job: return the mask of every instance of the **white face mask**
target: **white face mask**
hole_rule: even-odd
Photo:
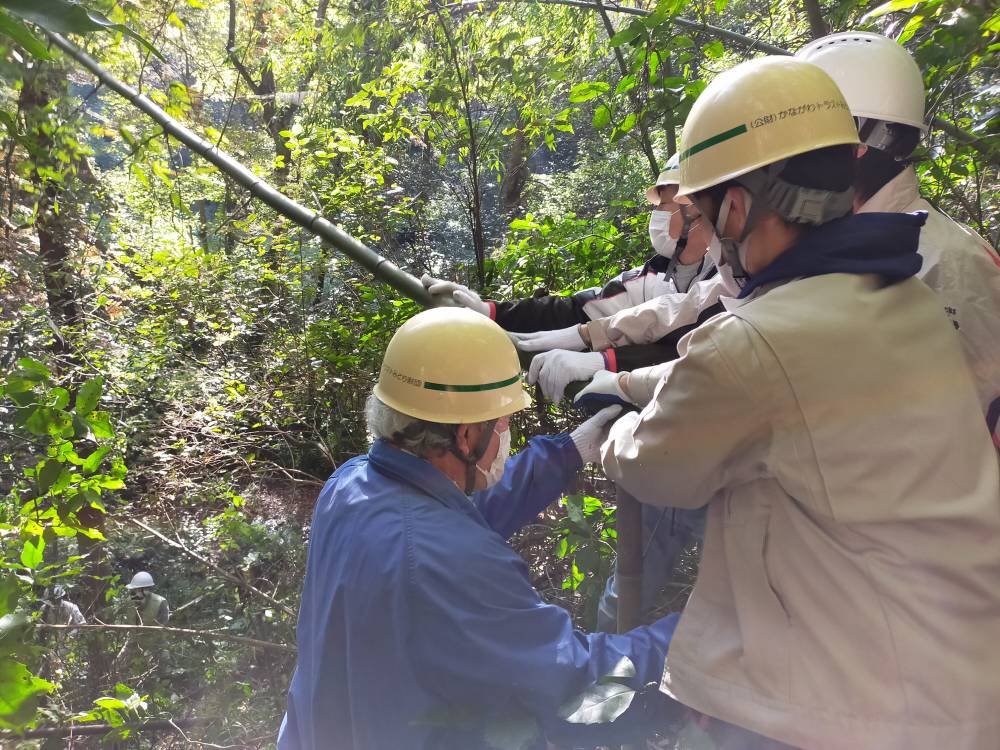
[[[657,254],[667,258],[672,257],[676,249],[678,240],[669,235],[669,226],[673,212],[653,209],[650,214],[649,225],[649,234],[651,242]]]
[[[488,470],[485,471],[477,465],[476,470],[484,476],[486,481],[485,488],[491,487],[498,483],[502,477],[507,459],[509,458],[511,446],[511,437],[509,429],[505,429],[502,433],[497,433],[499,437],[499,446],[497,454],[493,460]]]
[[[734,295],[738,294],[741,288],[746,284],[748,276],[745,269],[748,238],[740,242],[729,238],[722,237],[732,204],[732,201],[728,194],[723,201],[715,227],[715,231],[709,243],[707,251],[719,270],[720,277],[727,291]],[[751,196],[746,194],[746,203],[748,212],[751,204]]]

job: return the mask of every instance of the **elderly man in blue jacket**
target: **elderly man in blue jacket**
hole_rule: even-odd
[[[563,493],[584,461],[594,461],[606,426],[618,409],[606,409],[569,434],[535,438],[509,462],[509,416],[528,405],[515,348],[496,323],[465,309],[435,309],[418,314],[398,330],[386,351],[379,381],[367,407],[368,430],[377,438],[369,453],[345,463],[330,478],[317,500],[298,626],[298,660],[278,741],[279,749],[392,750],[491,748],[492,731],[521,725],[543,747],[542,732],[552,736],[568,727],[557,719],[559,706],[612,671],[626,656],[636,670],[630,684],[637,689],[659,680],[675,620],[674,616],[620,635],[576,631],[566,610],[543,602],[530,583],[527,567],[505,540]],[[578,727],[571,745],[601,743],[600,725]]]

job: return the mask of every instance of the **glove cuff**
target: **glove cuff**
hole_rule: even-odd
[[[614,373],[618,373],[618,365],[615,350],[612,348],[600,352],[604,362],[604,368],[610,372]]]

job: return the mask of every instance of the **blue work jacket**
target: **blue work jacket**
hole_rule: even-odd
[[[609,672],[624,655],[637,666],[636,686],[659,681],[673,624],[662,622],[620,635],[576,631],[566,610],[543,602],[530,583],[527,566],[505,540],[562,494],[582,464],[569,435],[534,438],[523,451],[511,458],[497,486],[469,497],[432,464],[378,440],[368,454],[345,463],[330,478],[321,493],[315,509],[297,631],[298,659],[278,740],[279,750],[428,750],[485,748],[490,727],[505,726],[503,717],[529,715],[543,725],[553,719],[560,704]]]

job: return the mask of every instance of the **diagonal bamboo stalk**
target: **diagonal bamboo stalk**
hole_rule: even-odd
[[[147,96],[117,79],[98,62],[57,33],[47,32],[53,44],[93,74],[106,86],[117,93],[158,123],[166,133],[183,143],[272,208],[315,235],[371,272],[375,277],[425,307],[432,307],[442,303],[430,296],[419,280],[313,211],[286,196],[224,151],[196,134],[166,113]]]

